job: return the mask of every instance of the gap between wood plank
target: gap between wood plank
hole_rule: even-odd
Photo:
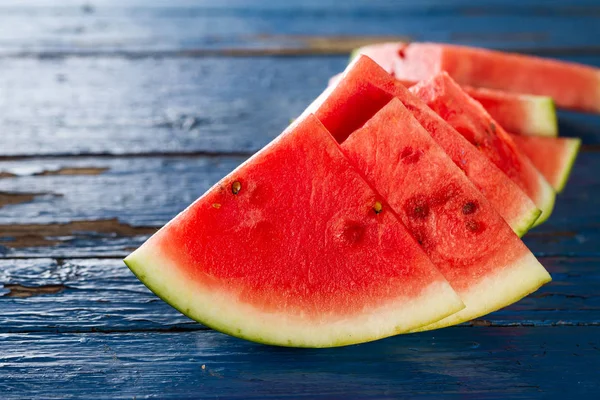
[[[98,158],[152,158],[159,157],[170,158],[179,157],[183,158],[206,157],[212,158],[217,157],[249,157],[255,154],[259,149],[255,151],[209,151],[205,150],[191,151],[180,151],[168,152],[154,151],[139,153],[123,153],[95,152],[77,153],[30,154],[14,155],[0,155],[0,162],[7,161],[15,161],[36,159],[40,160],[49,159],[58,159],[62,158],[67,159]],[[581,153],[595,153],[600,152],[600,144],[583,144],[580,150]],[[0,178],[13,177],[6,175],[1,175]],[[74,174],[63,174],[65,175],[76,175]]]
[[[330,47],[309,47],[305,48],[299,47],[283,48],[235,48],[207,49],[165,50],[161,51],[155,50],[118,51],[114,50],[100,51],[48,51],[0,53],[0,59],[24,58],[43,59],[60,59],[74,57],[97,58],[120,58],[131,59],[154,58],[191,58],[214,57],[280,57],[335,56],[348,55],[356,47],[348,47],[344,46],[338,47],[332,46]],[[573,46],[571,47],[522,48],[509,49],[505,48],[492,48],[496,50],[540,56],[550,56],[554,57],[569,56],[587,56],[600,54],[600,46]],[[464,40],[471,36],[463,35],[459,37]],[[474,34],[473,38],[478,37]]]

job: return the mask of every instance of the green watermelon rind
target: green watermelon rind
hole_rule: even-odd
[[[539,218],[542,212],[539,208],[534,208],[531,212],[527,218],[524,217],[518,221],[518,225],[513,222],[509,224],[514,233],[518,235],[518,237],[522,237],[533,227],[534,227],[536,222]]]
[[[568,180],[575,162],[578,154],[581,147],[581,139],[577,138],[569,138],[570,140],[569,153],[569,159],[565,163],[563,170],[562,170],[560,179],[557,182],[555,189],[557,193],[561,193],[564,189]]]
[[[540,181],[541,182],[539,186],[541,190],[538,194],[538,198],[533,200],[542,211],[542,213],[532,226],[532,228],[538,226],[546,221],[551,215],[553,211],[555,204],[556,196],[556,192],[549,182],[545,179],[541,173],[538,173]]]
[[[349,64],[357,57],[361,54],[362,47],[360,47],[352,50],[349,56],[348,64],[349,62]]]
[[[293,340],[286,336],[286,325],[279,319],[272,317],[268,324],[260,321],[271,318],[269,313],[261,313],[255,308],[233,300],[230,296],[219,304],[213,292],[205,291],[182,276],[172,262],[156,252],[152,245],[147,243],[126,258],[124,262],[137,278],[157,296],[183,314],[207,327],[229,335],[254,342],[285,347],[303,347],[310,348],[347,346],[376,340],[414,330],[418,326],[424,326],[436,322],[441,316],[445,317],[463,309],[464,305],[458,296],[447,283],[438,282],[425,289],[412,305],[407,305],[406,301],[386,305],[384,311],[389,310],[389,314],[368,311],[358,319],[347,319],[347,325],[351,327],[369,326],[370,321],[382,321],[389,322],[391,313],[397,316],[403,312],[419,322],[412,326],[390,325],[383,332],[377,326],[371,330],[374,334],[367,336],[353,336],[343,332],[335,339],[327,339],[327,333],[322,330],[297,326],[287,326],[287,332],[297,333],[299,328],[312,333],[304,337],[296,336]],[[247,326],[257,320],[266,327],[258,333],[251,327],[247,330],[243,328],[245,319]],[[339,326],[333,326],[333,336],[339,332]],[[218,312],[219,317],[213,318],[207,316]],[[431,319],[432,314],[439,316]]]
[[[551,277],[547,271],[531,253],[528,253],[511,265],[502,267],[495,276],[489,276],[470,287],[468,291],[461,291],[461,298],[468,307],[433,324],[419,328],[413,332],[427,331],[455,325],[475,319],[510,305],[516,302],[535,291],[545,284],[551,281]]]
[[[528,114],[530,116],[526,130],[526,131],[520,133],[529,136],[533,136],[558,137],[558,122],[555,103],[551,97],[543,96],[524,95],[528,100],[527,104],[530,108]]]

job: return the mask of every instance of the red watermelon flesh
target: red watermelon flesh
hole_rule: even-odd
[[[513,139],[519,148],[532,162],[557,192],[561,192],[564,189],[581,144],[581,140],[577,138],[556,138],[525,136],[514,135]]]
[[[429,78],[445,70],[456,82],[462,85],[495,89],[516,93],[531,94],[552,97],[559,107],[596,113],[600,112],[600,69],[579,64],[537,57],[455,45],[430,43],[399,43],[398,57],[395,62],[394,73],[397,78],[413,81],[418,81]]]
[[[542,223],[550,216],[554,205],[555,197],[555,192],[550,185],[527,157],[517,147],[515,143],[505,130],[496,122],[492,118],[478,102],[468,96],[446,73],[443,72],[410,88],[411,92],[417,96],[472,144],[521,188],[535,203],[542,213],[535,225]]]
[[[460,296],[467,308],[423,329],[433,329],[452,325],[473,319],[508,305],[531,293],[550,280],[550,276],[523,243],[481,193],[452,161],[399,100],[394,98],[361,128],[353,133],[342,145],[342,149],[367,180],[386,200]]]
[[[408,331],[436,321],[463,308],[462,302],[391,209],[354,169],[332,137],[315,117],[310,115],[293,124],[279,137],[223,179],[165,226],[125,260],[133,272],[157,295],[188,316],[210,327],[237,337],[274,345],[308,347],[328,347],[364,342]]]
[[[530,136],[545,136],[556,137],[558,133],[558,125],[556,111],[552,97],[527,95],[482,88],[475,88],[467,86],[461,86],[466,93],[480,103],[492,117],[496,121],[507,130],[512,133]],[[342,77],[341,73],[330,78],[329,85],[333,85]],[[418,82],[401,80],[408,89]],[[398,57],[396,51],[387,54],[387,59],[394,55]],[[383,48],[379,53],[375,53],[376,56],[384,57]],[[373,60],[382,65],[378,59]]]
[[[408,91],[403,84],[392,77],[368,57],[360,55],[350,64],[337,84],[329,87],[309,106],[305,113],[313,112],[323,123],[339,142],[343,142],[352,132],[360,127],[395,96],[414,114],[419,122],[483,194],[518,235],[523,235],[538,217],[540,212],[530,198],[509,178],[463,137],[444,121],[423,102]]]
[[[556,112],[554,102],[551,97],[529,95],[505,92],[496,90],[481,88],[474,88],[466,86],[460,86],[469,96],[478,101],[497,123],[510,132],[517,134],[528,136],[539,136],[556,137],[558,134],[558,125]]]

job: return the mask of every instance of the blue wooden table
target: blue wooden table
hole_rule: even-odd
[[[445,41],[540,54],[600,66],[600,2],[589,0],[396,1],[334,0],[228,2],[172,0],[163,2],[103,0],[33,1],[4,0],[0,4],[0,399],[53,398],[139,399],[144,398],[475,398],[600,398],[600,116],[560,113],[561,135],[583,137],[584,145],[567,188],[558,199],[554,216],[523,239],[553,275],[553,282],[519,303],[467,324],[437,331],[395,337],[368,344],[328,350],[300,350],[263,346],[224,336],[187,319],[151,294],[125,267],[121,259],[216,181],[279,133],[323,89],[329,77],[344,68],[350,48],[372,40],[404,39]]]

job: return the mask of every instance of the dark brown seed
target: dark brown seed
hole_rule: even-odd
[[[470,231],[474,232],[478,231],[479,227],[479,224],[475,221],[471,220],[467,220],[469,221],[466,221],[466,226]]]
[[[235,196],[236,195],[240,192],[241,188],[242,187],[240,182],[238,181],[234,181],[232,185],[232,192]]]
[[[477,209],[477,204],[473,202],[468,202],[464,204],[462,208],[462,212],[464,215],[468,215],[474,213]]]

